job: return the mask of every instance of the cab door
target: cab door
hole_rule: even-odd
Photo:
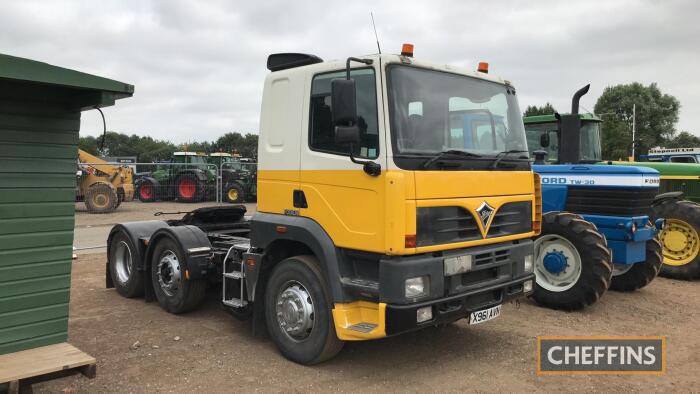
[[[335,143],[331,106],[331,80],[345,77],[345,69],[318,73],[311,76],[307,82],[306,117],[302,133],[300,167],[300,183],[305,203],[300,209],[300,215],[311,218],[320,224],[338,247],[369,251],[382,252],[384,245],[384,197],[386,162],[386,151],[383,124],[379,116],[379,70],[373,67],[362,67],[351,70],[351,78],[355,79],[358,121],[362,142],[353,149],[356,159],[374,161],[382,166],[382,175],[372,176],[364,172],[362,165],[351,162],[349,155],[349,148]]]

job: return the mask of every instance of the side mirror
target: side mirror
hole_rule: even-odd
[[[360,131],[358,125],[353,125],[351,126],[335,126],[335,143],[342,146],[360,144]]]
[[[543,147],[549,147],[550,143],[550,141],[549,132],[544,132],[540,137],[540,146]]]
[[[357,123],[356,90],[355,81],[352,79],[336,79],[331,81],[331,97],[332,117],[334,126],[350,126]]]

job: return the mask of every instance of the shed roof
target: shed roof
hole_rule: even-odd
[[[101,102],[93,103],[99,107],[113,105],[115,100],[132,96],[134,92],[134,86],[126,83],[49,64],[42,62],[4,54],[0,54],[0,79],[60,87],[85,91],[100,92]]]

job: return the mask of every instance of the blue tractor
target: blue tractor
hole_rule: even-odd
[[[535,157],[534,169],[541,177],[543,208],[543,223],[542,232],[535,242],[535,257],[536,287],[533,298],[542,305],[559,309],[580,309],[597,301],[608,288],[621,291],[633,291],[648,285],[657,275],[662,264],[662,247],[656,236],[663,226],[663,218],[651,223],[648,215],[659,189],[659,173],[651,168],[595,164],[601,161],[599,129],[582,129],[578,109],[580,97],[588,92],[589,84],[574,94],[571,114],[557,115],[557,130],[540,129],[534,121],[525,126],[530,148]]]
[[[663,225],[663,219],[651,224],[648,215],[659,188],[659,173],[651,168],[594,164],[601,161],[600,142],[597,130],[582,129],[578,113],[578,100],[587,92],[588,86],[574,96],[571,115],[557,115],[556,127],[543,131],[535,127],[526,127],[528,145],[537,159],[533,168],[541,177],[543,208],[542,232],[535,242],[535,262],[536,284],[533,298],[541,305],[557,309],[572,310],[581,309],[596,302],[609,288],[622,291],[633,291],[648,285],[658,274],[662,261],[662,249],[656,235]],[[495,150],[504,155],[521,153],[520,151],[505,151],[507,129],[503,118],[508,114],[496,114],[486,110],[450,111],[450,134],[455,146]]]

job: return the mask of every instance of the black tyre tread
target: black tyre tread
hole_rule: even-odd
[[[683,200],[670,200],[652,207],[651,217],[653,221],[658,218],[671,219],[679,219],[691,225],[700,235],[700,204],[691,201]],[[700,279],[700,253],[693,261],[681,266],[675,266],[666,264],[662,264],[659,275],[664,277],[685,280]]]
[[[642,288],[648,285],[659,273],[663,261],[662,252],[662,244],[656,239],[652,239],[646,242],[646,257],[645,261],[634,264],[626,273],[617,276],[613,276],[610,289],[618,291],[634,291]]]
[[[329,308],[328,313],[329,318],[328,325],[328,330],[323,347],[319,353],[310,359],[302,359],[293,354],[287,352],[283,347],[278,344],[278,348],[284,356],[293,361],[306,365],[314,365],[325,361],[337,355],[344,346],[344,342],[338,339],[336,332],[331,309],[333,304],[328,287],[321,272],[318,261],[315,256],[307,255],[301,255],[288,258],[277,264],[270,277],[268,284],[274,283],[275,276],[278,275],[281,270],[286,269],[285,265],[291,264],[290,260],[295,260],[299,262],[309,269],[317,279],[325,298],[325,302]],[[269,320],[274,319],[267,311],[268,305],[265,306],[268,330],[274,341],[277,335],[273,330],[277,324]],[[267,298],[273,294],[266,289],[266,294],[265,299],[267,304]]]
[[[110,248],[110,253],[108,257],[109,269],[115,289],[120,295],[126,298],[134,298],[143,296],[144,292],[144,273],[133,268],[130,277],[126,284],[122,284],[117,278],[114,254],[116,251],[116,247],[120,241],[125,241],[132,252],[132,262],[138,261],[139,257],[135,247],[128,236],[123,232],[119,230],[111,239],[112,244]]]
[[[116,208],[118,204],[118,197],[116,192],[106,184],[98,183],[92,185],[89,187],[85,197],[85,203],[87,210],[91,213],[96,213],[100,214],[109,213],[113,212]],[[92,199],[96,193],[104,193],[109,195],[110,201],[107,207],[103,208],[96,207],[92,203]]]
[[[549,212],[543,216],[543,235],[549,234],[544,227],[550,227],[550,229],[568,229],[575,235],[569,241],[576,246],[577,242],[584,247],[579,250],[582,261],[582,271],[580,280],[575,286],[564,292],[551,292],[537,285],[532,297],[541,305],[554,309],[571,310],[580,310],[597,302],[607,290],[610,285],[612,273],[611,254],[604,236],[599,233],[594,225],[575,214],[567,212]]]
[[[184,298],[181,302],[177,303],[172,302],[162,290],[159,285],[155,271],[162,250],[161,248],[163,244],[178,255],[178,259],[184,262],[184,254],[179,246],[175,242],[168,238],[161,238],[156,246],[153,254],[150,269],[150,275],[156,297],[161,307],[170,313],[175,314],[182,314],[196,309],[204,301],[207,286],[207,282],[203,279],[187,280],[183,281],[184,291]]]

